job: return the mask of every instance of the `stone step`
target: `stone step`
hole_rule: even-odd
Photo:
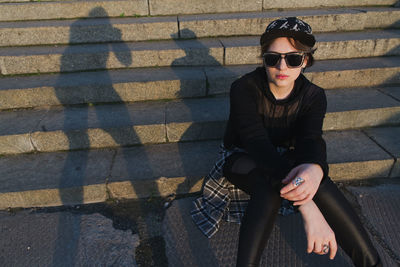
[[[210,67],[148,68],[129,70],[118,70],[50,75],[44,75],[23,77],[19,76],[0,79],[0,109],[8,109],[58,105],[65,105],[91,103],[122,102],[127,102],[149,100],[201,97],[227,93],[232,82],[242,75],[255,69],[257,65],[242,65],[244,66]],[[317,61],[313,67],[306,71],[306,76],[315,83],[326,89],[338,88],[384,86],[400,84],[400,57],[381,57],[379,58],[372,58],[337,60]]]
[[[1,38],[0,42],[0,46],[24,46],[33,45],[66,44],[97,43],[155,40],[178,38],[178,28],[177,17],[166,17],[111,18],[84,18],[77,20],[62,20],[40,21],[0,22],[0,36],[7,36],[7,38]]]
[[[277,0],[259,1],[261,0],[238,0],[213,2],[209,0],[203,0],[199,1],[195,0],[149,0],[150,14],[153,15],[185,14],[221,13],[251,11],[258,11],[274,9],[297,9],[312,8],[354,6],[376,6],[395,5],[397,0],[366,0],[360,0],[348,1],[344,0],[336,1],[329,1],[309,0],[297,1],[293,0],[284,2]]]
[[[189,99],[180,101],[137,103],[93,106],[59,107],[40,109],[12,111],[4,111],[0,113],[0,154],[10,154],[40,152],[62,151],[140,145],[145,144],[222,139],[229,113],[229,97],[217,97],[215,98]],[[324,130],[339,130],[388,125],[400,125],[400,101],[376,89],[360,89],[327,90],[328,110],[324,124]],[[389,88],[398,92],[400,88]]]
[[[0,0],[0,3],[21,3],[32,2],[34,1],[28,0]],[[41,0],[38,2],[55,2],[66,1],[64,2],[71,1],[78,1],[76,0]]]
[[[396,30],[383,30],[381,31],[369,31],[357,32],[335,33],[322,33],[317,35],[317,49],[314,55],[316,60],[355,58],[366,57],[389,56],[400,55],[400,31]],[[224,61],[225,65],[256,64],[261,64],[259,37],[233,37],[229,38],[222,38],[220,39],[225,49],[225,54]]]
[[[260,36],[265,31],[265,27],[272,21],[278,18],[285,17],[296,16],[304,20],[311,25],[314,33],[325,32],[358,31],[367,29],[390,28],[399,28],[399,8],[387,7],[359,7],[357,8],[339,8],[296,10],[279,10],[259,12],[226,14],[182,15],[178,17],[181,38],[196,38],[214,36],[229,36],[252,35]]]
[[[206,141],[150,145],[120,149],[105,149],[95,150],[29,154],[0,157],[0,180],[2,184],[0,191],[0,210],[9,207],[26,207],[49,206],[102,202],[110,198],[137,198],[161,195],[180,194],[199,191],[201,187],[201,178],[207,174],[218,156],[218,146],[221,141]],[[374,131],[374,142],[362,131],[329,132],[324,135],[328,149],[328,160],[330,167],[330,176],[335,180],[343,180],[375,178],[386,178],[392,175],[391,171],[398,162],[394,155],[398,155],[398,146],[393,146],[397,140],[390,141],[386,138],[400,136],[400,127],[381,129],[382,132]],[[386,141],[379,143],[380,136]],[[394,134],[385,134],[389,132]]]
[[[0,21],[40,20],[53,19],[83,18],[92,17],[92,18],[99,17],[105,18],[109,17],[130,16],[145,16],[149,15],[148,2],[147,0],[87,0],[81,1],[68,0],[64,1],[53,1],[17,3],[0,3]]]
[[[349,1],[345,0],[335,1],[320,1],[316,0],[298,1],[287,1],[283,3],[277,0],[268,1],[254,0],[249,0],[217,1],[203,0],[199,1],[191,0],[134,0],[130,1],[118,0],[54,1],[26,2],[16,3],[16,0],[0,0],[0,16],[0,21],[40,20],[91,17],[145,16],[150,15],[152,16],[181,14],[233,13],[236,12],[260,12],[264,10],[275,9],[295,9],[345,7],[386,6],[391,6],[396,4],[397,0],[357,0]],[[1,3],[7,1],[12,3]]]
[[[116,43],[110,45],[106,44],[93,44],[70,46],[10,47],[0,49],[0,70],[3,75],[48,73],[53,72],[67,72],[144,67],[165,66],[216,66],[242,64],[253,64],[261,62],[259,58],[259,37],[232,37],[230,38],[207,38],[203,39],[148,42]],[[387,56],[400,55],[400,30],[383,30],[379,31],[349,32],[345,33],[327,33],[315,35],[319,42],[316,59],[330,59]]]
[[[103,18],[72,20],[31,21],[21,22],[0,22],[0,46],[17,46],[59,44],[99,43],[108,42],[129,42],[134,41],[205,37],[252,35],[260,36],[264,31],[266,26],[273,20],[282,17],[297,16],[308,22],[312,27],[314,32],[359,31],[367,29],[388,28],[400,28],[400,9],[389,7],[366,7],[364,8],[345,8],[314,10],[278,11],[225,14],[189,15],[160,17],[132,18]]]

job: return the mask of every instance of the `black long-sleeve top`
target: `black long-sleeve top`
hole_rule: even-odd
[[[230,92],[230,114],[224,138],[224,146],[229,148],[234,146],[245,149],[257,164],[261,168],[276,179],[282,180],[294,166],[304,163],[314,163],[319,164],[324,172],[324,176],[328,175],[328,166],[326,160],[326,144],[322,137],[322,127],[327,105],[324,90],[309,81],[301,73],[295,82],[294,88],[288,97],[277,101],[269,89],[265,68],[260,67],[255,70],[243,76],[232,84]],[[293,151],[291,160],[278,154],[275,148],[279,146],[289,148]]]

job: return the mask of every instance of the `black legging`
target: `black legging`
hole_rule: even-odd
[[[258,266],[261,256],[273,227],[274,222],[281,204],[282,199],[279,193],[282,186],[281,182],[268,177],[265,172],[258,168],[249,156],[244,153],[235,153],[227,158],[224,168],[224,174],[230,182],[250,195],[250,200],[245,214],[242,220],[239,237],[239,245],[237,257],[237,267],[247,266]],[[352,260],[356,267],[381,266],[379,256],[360,221],[350,204],[329,177],[324,177],[316,194],[313,199],[328,223],[334,232],[337,242]]]

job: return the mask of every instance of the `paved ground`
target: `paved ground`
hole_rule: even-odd
[[[139,201],[119,201],[88,205],[68,207],[0,211],[0,261],[3,266],[184,266],[234,266],[239,225],[224,223],[219,232],[211,239],[205,238],[193,224],[188,214],[194,195],[171,201],[165,198],[152,198]],[[390,179],[341,186],[342,190],[356,209],[384,261],[385,266],[400,266],[400,213],[397,208],[400,204],[400,180]],[[340,250],[334,261],[329,261],[327,257],[306,254],[304,250],[305,237],[300,216],[295,215],[287,217],[279,217],[263,255],[261,266],[352,266],[347,256]]]
[[[165,199],[147,199],[142,201],[114,202],[68,207],[0,211],[0,266],[135,266],[167,266],[167,262],[161,230],[162,219],[165,210],[163,206]]]

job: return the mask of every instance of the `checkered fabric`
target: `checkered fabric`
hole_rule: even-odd
[[[194,222],[205,235],[209,238],[213,236],[219,229],[219,223],[221,219],[225,219],[228,222],[240,223],[243,216],[244,216],[250,196],[229,182],[223,175],[223,168],[226,158],[237,152],[245,152],[245,150],[238,148],[226,149],[222,143],[220,146],[220,158],[215,164],[209,173],[204,179],[202,191],[202,196],[193,201],[194,207],[191,212],[191,215]],[[295,209],[288,201],[284,200],[282,203],[279,213],[283,215],[288,215],[294,213]],[[285,152],[286,148],[277,148],[278,152],[281,154]]]

